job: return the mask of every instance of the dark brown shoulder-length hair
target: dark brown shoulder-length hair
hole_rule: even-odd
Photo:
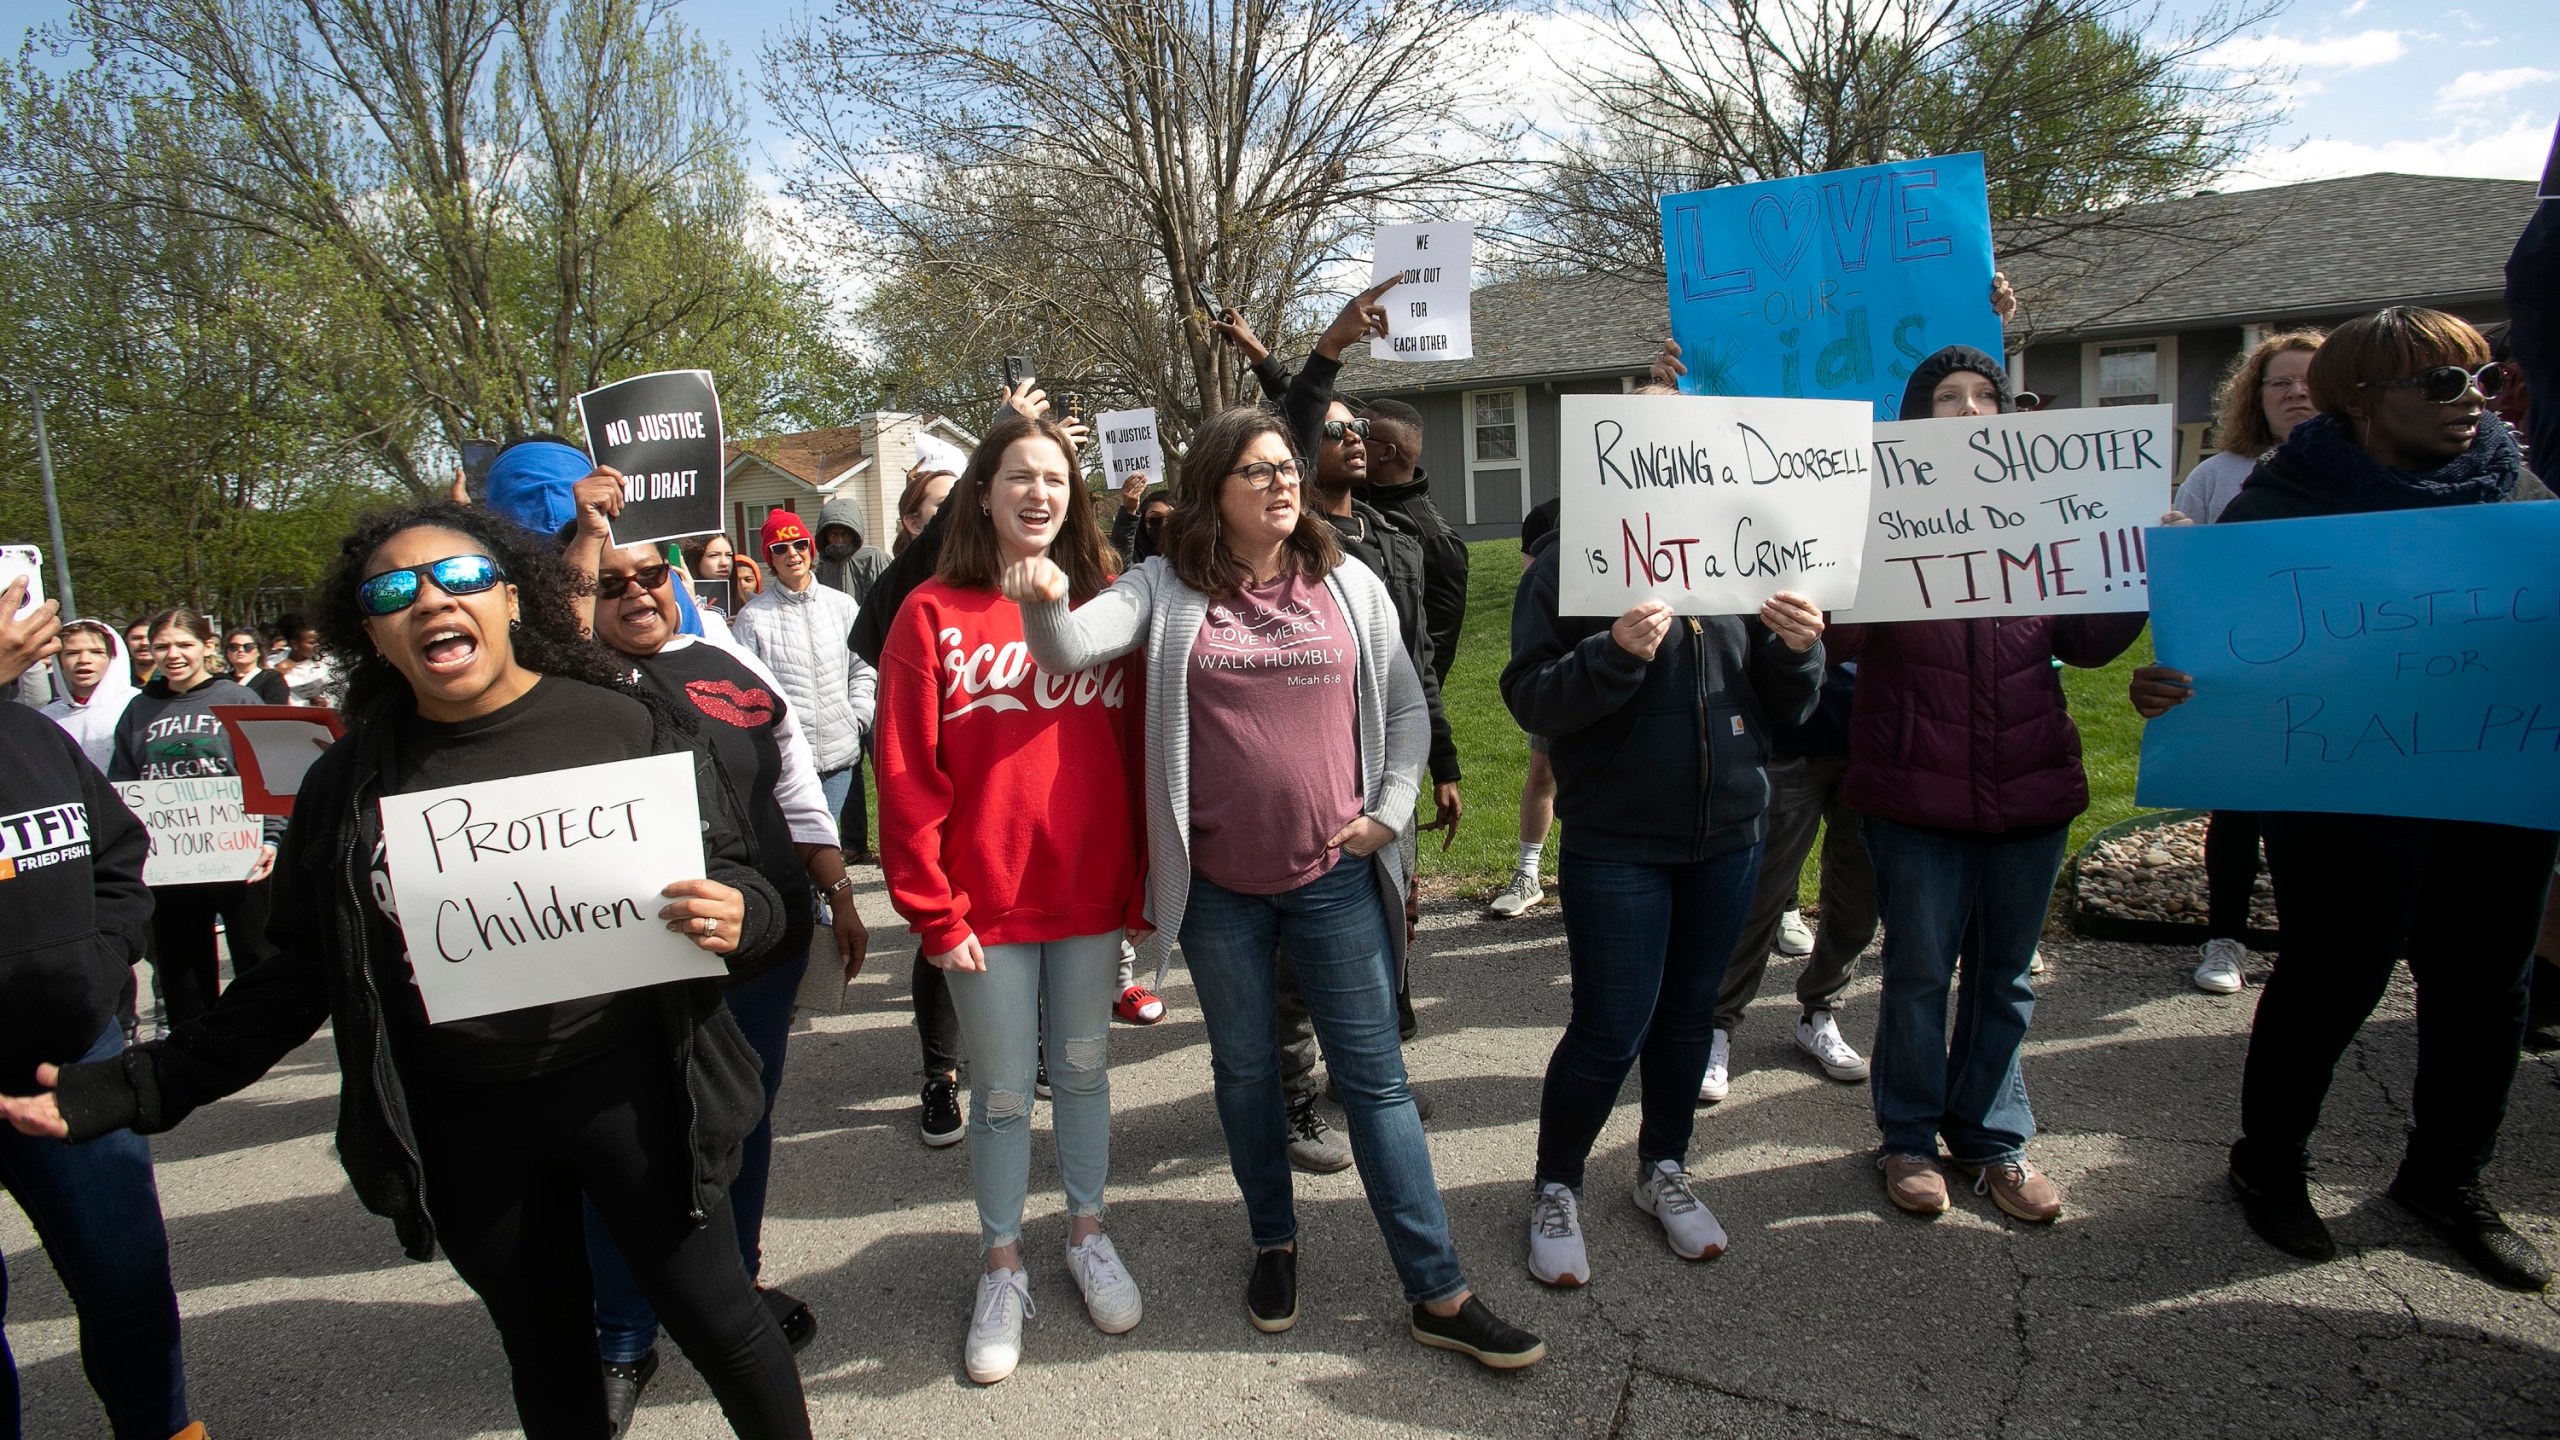
[[[2467,321],[2445,312],[2421,307],[2395,306],[2345,322],[2332,331],[2315,354],[2307,376],[2314,405],[2323,413],[2338,417],[2360,415],[2371,405],[2365,384],[2409,377],[2430,368],[2451,364],[2474,370],[2490,361],[2488,342]]]
[[[1120,559],[1103,536],[1076,462],[1076,450],[1061,427],[1052,421],[1009,414],[988,430],[944,502],[947,519],[936,571],[938,578],[956,586],[996,590],[1007,562],[986,502],[990,488],[1009,450],[1024,439],[1041,438],[1053,443],[1067,464],[1071,480],[1061,529],[1048,554],[1067,573],[1071,599],[1079,604],[1099,592],[1120,567]]]
[[[1174,488],[1172,512],[1164,519],[1160,550],[1181,582],[1211,597],[1234,596],[1252,577],[1224,546],[1218,503],[1227,486],[1245,483],[1233,475],[1246,448],[1262,435],[1277,435],[1295,456],[1291,433],[1278,415],[1257,406],[1236,406],[1212,416],[1193,433]],[[1340,563],[1341,554],[1327,522],[1305,503],[1311,462],[1299,456],[1301,513],[1295,529],[1284,543],[1284,564],[1309,579],[1322,580]]]
[[[2325,332],[2313,327],[2268,335],[2233,364],[2217,394],[2215,436],[2220,451],[2256,458],[2278,443],[2267,421],[2261,390],[2272,360],[2283,353],[2300,352],[2316,354],[2324,342]]]

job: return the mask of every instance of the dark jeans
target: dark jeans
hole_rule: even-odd
[[[839,813],[839,835],[841,847],[850,854],[868,857],[872,852],[869,836],[869,802],[865,751],[858,751],[851,766],[846,799]]]
[[[167,1242],[147,1143],[128,1129],[77,1146],[31,1137],[0,1124],[0,1183],[25,1211],[77,1312],[83,1370],[106,1411],[116,1440],[165,1440],[189,1424],[182,1363],[178,1305],[170,1276]],[[21,1435],[19,1385],[4,1329],[0,1329],[0,1438],[15,1440]],[[111,1025],[78,1061],[113,1059],[124,1049],[121,1027]],[[7,1293],[6,1261],[0,1261],[0,1318],[5,1318]]]
[[[220,990],[214,922],[220,915],[235,977],[275,953],[266,936],[272,885],[263,881],[253,885],[240,882],[164,886],[153,890],[152,957],[158,976],[164,1028],[173,1029],[211,1008]]]
[[[1194,873],[1180,939],[1208,1028],[1216,1104],[1256,1247],[1288,1246],[1297,1237],[1285,1107],[1274,1038],[1274,962],[1282,946],[1289,952],[1343,1105],[1358,1173],[1409,1303],[1445,1300],[1467,1289],[1451,1239],[1425,1136],[1408,1090],[1399,1042],[1389,925],[1374,861],[1345,856],[1323,877],[1279,895],[1242,895]]]
[[[1861,817],[1840,798],[1848,764],[1847,755],[1773,757],[1765,766],[1772,792],[1758,883],[1717,1000],[1716,1028],[1733,1031],[1758,991],[1784,912],[1795,906],[1800,872],[1820,830],[1822,841],[1818,922],[1814,949],[1798,977],[1795,994],[1804,1013],[1833,1008],[1849,981],[1857,958],[1876,935],[1878,916],[1874,877],[1861,832]]]
[[[2018,1159],[2036,1130],[2019,1059],[2036,998],[2028,974],[2067,842],[2067,826],[2023,837],[1964,834],[1905,825],[1869,815],[1863,827],[1876,875],[1884,929],[1883,988],[1872,1058],[1872,1098],[1884,1152],[1935,1157],[1940,1136],[1956,1161],[1978,1165]],[[1950,986],[1956,991],[1953,1036],[1947,1034]]]
[[[445,1253],[495,1321],[510,1365],[515,1403],[527,1440],[601,1440],[608,1432],[598,1365],[593,1292],[583,1233],[582,1200],[590,1201],[652,1307],[713,1392],[737,1436],[805,1440],[810,1433],[799,1377],[786,1341],[742,1269],[730,1203],[724,1196],[702,1224],[694,1222],[686,1102],[678,1075],[653,1039],[553,1074],[526,1080],[466,1083],[407,1076],[430,1209]]]
[[[2339,1059],[2385,991],[2398,956],[2405,951],[2416,990],[2417,1071],[2406,1162],[2456,1184],[2477,1178],[2494,1151],[2523,1034],[2530,962],[2560,834],[2484,824],[2368,816],[2281,813],[2264,816],[2268,860],[2279,907],[2279,963],[2260,993],[2242,1084],[2242,1163],[2280,1172],[2309,1166],[2309,1142]]]
[[[2209,814],[2205,848],[2205,864],[2208,886],[2208,937],[2245,941],[2249,926],[2252,894],[2258,872],[2262,818],[2258,812],[2214,811]]]
[[[1758,875],[1761,853],[1757,845],[1706,861],[1667,866],[1592,859],[1567,845],[1558,868],[1573,988],[1570,1019],[1544,1071],[1537,1155],[1537,1181],[1582,1189],[1587,1159],[1630,1070],[1640,1065],[1639,1171],[1664,1158],[1685,1164],[1699,1087],[1710,1057],[1717,996]]]
[[[728,1193],[741,1258],[751,1282],[761,1273],[760,1231],[768,1190],[772,1149],[772,1115],[787,1058],[787,1044],[797,990],[809,963],[805,955],[728,989],[725,997],[730,1011],[762,1064],[764,1115],[743,1143],[740,1170]],[[585,1238],[596,1296],[596,1321],[601,1359],[611,1362],[635,1362],[655,1345],[658,1320],[590,1200],[585,1206]]]

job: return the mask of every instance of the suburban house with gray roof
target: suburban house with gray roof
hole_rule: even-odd
[[[2505,318],[2503,263],[2536,204],[2533,182],[2379,174],[2224,194],[2206,194],[2125,211],[2102,228],[2042,227],[2031,251],[2023,228],[2005,239],[2001,262],[2022,296],[2007,355],[2014,382],[2056,406],[2173,403],[2179,425],[2180,476],[2207,452],[2213,395],[2229,365],[2267,331],[2306,325],[2325,327],[2390,304],[2432,305],[2484,325]],[[1469,540],[1513,536],[1527,508],[1557,493],[1559,395],[1620,392],[1642,383],[1669,322],[1662,278],[1597,274],[1528,279],[1480,288],[1473,297],[1474,358],[1461,362],[1388,364],[1353,351],[1339,381],[1346,396],[1404,399],[1425,416],[1424,465],[1441,511]]]
[[[928,432],[966,451],[975,447],[976,437],[948,418],[900,412],[872,412],[849,425],[727,442],[723,477],[729,537],[740,554],[756,555],[757,536],[767,516],[776,509],[798,513],[812,526],[828,500],[848,496],[858,504],[866,541],[887,550],[896,524],[895,508],[916,459],[916,435]]]

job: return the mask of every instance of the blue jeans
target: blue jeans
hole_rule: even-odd
[[[1342,1103],[1362,1184],[1409,1303],[1451,1299],[1468,1288],[1455,1253],[1421,1124],[1408,1091],[1400,1047],[1392,952],[1375,862],[1346,856],[1325,875],[1295,890],[1275,895],[1242,895],[1194,873],[1180,938],[1210,1037],[1215,1095],[1232,1168],[1246,1204],[1253,1242],[1259,1249],[1289,1246],[1296,1237],[1286,1115],[1275,1034],[1275,958],[1285,945]]]
[[[1757,884],[1760,846],[1702,861],[1664,866],[1604,860],[1581,855],[1567,844],[1559,869],[1572,980],[1572,1015],[1548,1062],[1542,1093],[1536,1181],[1582,1189],[1588,1155],[1614,1106],[1628,1072],[1641,1062],[1641,1124],[1637,1150],[1639,1174],[1665,1158],[1685,1165],[1700,1083],[1709,1062],[1719,990]]]
[[[1872,1098],[1884,1152],[1935,1157],[1941,1135],[1953,1160],[1970,1166],[2017,1160],[2036,1131],[2019,1060],[2035,1002],[2028,973],[2067,842],[2067,827],[2028,839],[1959,835],[1868,816],[1864,824],[1884,926],[1883,989],[1873,1050]],[[1951,982],[1957,990],[1953,1040],[1947,1037],[1947,1003]]]
[[[743,1141],[740,1168],[729,1189],[730,1206],[743,1266],[751,1280],[760,1275],[762,1222],[768,1188],[773,1141],[771,1117],[786,1061],[787,1042],[797,991],[808,964],[805,955],[728,989],[725,1000],[745,1037],[760,1059],[765,1110],[757,1126]],[[607,1362],[634,1363],[656,1344],[659,1321],[591,1203],[586,1202],[585,1235],[594,1290],[600,1356]]]
[[[0,1182],[27,1214],[77,1312],[84,1372],[107,1413],[116,1440],[165,1440],[189,1424],[182,1364],[178,1305],[170,1275],[166,1236],[147,1142],[127,1129],[76,1146],[32,1137],[0,1125]],[[21,1434],[17,1369],[0,1329],[0,1437],[15,1440]],[[125,1048],[120,1026],[111,1025],[78,1060],[114,1059]],[[7,1289],[5,1262],[0,1262],[0,1316],[5,1316]]]
[[[1044,1032],[1052,1079],[1054,1139],[1071,1216],[1100,1217],[1109,1160],[1108,1036],[1123,932],[1115,931],[1048,942],[985,946],[985,972],[943,971],[972,1062],[969,1131],[970,1164],[985,1249],[1017,1243],[1030,1172],[1030,1121]]]

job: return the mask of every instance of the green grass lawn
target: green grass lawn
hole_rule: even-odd
[[[1517,853],[1517,815],[1528,759],[1525,739],[1501,701],[1496,682],[1508,654],[1509,617],[1521,567],[1516,541],[1488,541],[1472,545],[1470,604],[1459,652],[1443,696],[1461,755],[1465,816],[1455,843],[1444,855],[1437,834],[1424,836],[1422,872],[1461,894],[1487,895],[1507,879]],[[2148,633],[2124,657],[2100,671],[2065,670],[2065,688],[2083,739],[2092,803],[2071,832],[2074,849],[2095,831],[2137,813],[2133,797],[2142,724],[2124,699],[2130,670],[2151,656]],[[1551,835],[1544,866],[1552,877],[1557,852]],[[1813,869],[1807,866],[1803,894],[1810,903]]]

